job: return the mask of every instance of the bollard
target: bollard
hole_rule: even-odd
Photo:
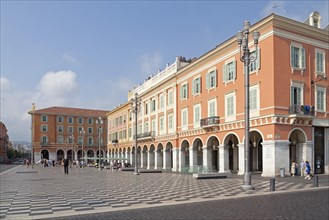
[[[314,187],[318,187],[318,175],[314,175],[313,180],[313,185]]]
[[[275,191],[275,178],[271,178],[270,181],[270,191]]]

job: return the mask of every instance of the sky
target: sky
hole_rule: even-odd
[[[273,13],[304,22],[313,11],[318,11],[322,17],[321,24],[322,28],[328,25],[329,1],[260,1],[169,1],[77,1],[13,1],[1,0],[1,55],[0,72],[1,76],[0,119],[6,126],[11,141],[31,141],[31,116],[27,113],[35,102],[36,109],[58,106],[105,110],[111,110],[127,101],[128,91],[152,74],[155,75],[159,69],[164,69],[167,63],[173,64],[177,55],[189,58],[199,57],[229,38],[233,37],[241,29],[245,20],[249,20],[252,24]]]

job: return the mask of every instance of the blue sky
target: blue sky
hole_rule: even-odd
[[[23,140],[30,141],[30,117],[27,113],[34,102],[37,109],[58,106],[111,110],[117,105],[126,102],[128,90],[159,70],[163,69],[167,63],[173,63],[176,56],[184,56],[188,58],[199,57],[219,44],[237,33],[242,27],[243,21],[248,20],[253,24],[273,12],[299,21],[304,22],[312,11],[317,10],[322,15],[322,28],[328,24],[328,1],[182,1],[5,1],[1,0],[1,104],[0,120],[4,122],[9,132],[10,140]]]

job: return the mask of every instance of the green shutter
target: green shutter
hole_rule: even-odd
[[[183,86],[181,84],[180,91],[180,99],[183,99]]]
[[[233,66],[233,79],[236,79],[236,77],[237,73],[236,75],[237,70],[236,69],[236,65],[237,61],[235,60],[232,62]]]
[[[195,93],[196,81],[195,79],[193,80],[192,81],[192,95],[196,94]]]
[[[215,87],[217,87],[217,70],[212,71],[214,72],[214,77]]]
[[[256,54],[257,57],[256,62],[256,69],[259,70],[260,68],[260,60],[261,58],[260,53],[260,49],[261,48],[257,47]]]
[[[209,89],[210,85],[210,77],[211,73],[207,73],[206,76],[206,89]]]
[[[224,64],[223,67],[223,81],[225,84],[226,80],[226,64]]]
[[[290,104],[291,106],[294,105],[294,88],[295,87],[291,86],[290,97]]]
[[[293,67],[293,64],[294,52],[292,44],[290,47],[290,66]]]
[[[202,87],[202,78],[200,76],[199,81],[199,93],[201,93],[202,89],[201,91]]]
[[[189,92],[188,87],[188,82],[186,85],[186,98],[188,98],[188,90]]]
[[[303,48],[301,48],[301,69],[305,69],[305,49]]]

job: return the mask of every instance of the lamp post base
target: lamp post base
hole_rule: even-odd
[[[134,172],[134,175],[139,175],[139,172]]]
[[[255,189],[253,185],[251,185],[251,174],[250,172],[246,172],[244,175],[244,177],[243,182],[244,180],[242,187],[243,190],[253,190]]]

